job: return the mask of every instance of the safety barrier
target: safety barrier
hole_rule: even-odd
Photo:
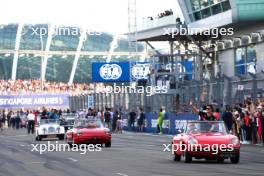
[[[165,116],[163,123],[163,133],[166,134],[176,134],[180,133],[180,130],[184,130],[188,121],[198,120],[199,118],[197,115],[193,114],[182,114],[176,115],[172,113],[166,113]],[[158,114],[152,113],[146,113],[145,116],[146,116],[144,128],[144,132],[151,133],[157,133],[157,122]],[[124,130],[129,131],[138,131],[138,128],[137,123],[135,120],[135,125],[136,126],[132,127],[130,125],[128,114],[127,114],[125,115],[124,116]]]

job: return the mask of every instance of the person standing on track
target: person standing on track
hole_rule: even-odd
[[[34,134],[35,119],[35,116],[33,112],[31,110],[27,116],[28,124],[28,134],[31,134],[29,133]]]
[[[104,115],[105,125],[107,128],[111,129],[110,120],[111,122],[111,115],[109,111],[111,111],[107,108],[106,107]]]
[[[145,114],[142,107],[141,109],[140,107],[139,112],[139,117],[138,122],[139,132],[143,132],[144,130],[144,126]]]
[[[19,111],[17,111],[15,115],[16,115],[15,118],[15,124],[17,131],[20,127],[21,120]]]
[[[133,109],[129,114],[129,125],[130,129],[134,130],[135,124],[136,115],[137,115],[135,111]]]
[[[158,116],[157,126],[158,132],[159,134],[163,134],[163,126],[162,128],[165,114],[165,110],[162,109],[164,108],[161,108],[159,113]]]
[[[0,112],[0,130],[3,131],[4,124],[3,123],[3,116]]]

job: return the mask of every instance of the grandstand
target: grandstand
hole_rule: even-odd
[[[45,81],[71,83],[70,78],[72,73],[74,83],[87,83],[91,82],[91,62],[104,62],[110,53],[109,53],[114,36],[108,33],[103,32],[99,33],[89,31],[82,35],[82,29],[77,27],[59,26],[52,26],[48,24],[5,24],[0,26],[0,79],[4,80],[15,79],[27,80],[32,79],[41,79],[41,67],[44,68]],[[128,61],[131,53],[129,51],[129,41],[124,37],[119,37],[117,44],[112,55],[112,61]],[[143,51],[143,46],[139,45],[138,50],[139,52]],[[57,31],[62,28],[67,30],[63,33]],[[45,64],[45,58],[47,62]]]

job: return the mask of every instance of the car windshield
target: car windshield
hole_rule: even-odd
[[[218,133],[227,134],[227,131],[224,123],[222,122],[211,122],[203,121],[199,121],[197,122],[188,122],[186,129],[186,133],[189,134],[207,133]]]
[[[43,119],[41,120],[40,121],[40,125],[49,124],[60,124],[59,120],[47,119]]]
[[[63,114],[62,116],[66,119],[74,119],[78,117],[78,115],[76,114]]]
[[[80,120],[76,120],[74,125],[76,129],[77,128],[102,128],[103,126],[103,125],[100,120],[94,119],[78,119]]]

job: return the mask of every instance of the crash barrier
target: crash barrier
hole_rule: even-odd
[[[163,133],[166,134],[177,134],[181,131],[185,129],[187,122],[187,121],[198,120],[199,118],[197,115],[193,114],[180,114],[176,115],[173,113],[166,113],[164,118],[163,125]],[[157,133],[157,128],[158,114],[156,113],[146,113],[145,116],[146,117],[144,125],[144,132],[151,133]],[[134,132],[138,131],[137,119],[136,121],[135,119],[134,127],[131,127],[129,117],[127,113],[125,116],[124,114],[124,130],[129,131],[134,131]]]

